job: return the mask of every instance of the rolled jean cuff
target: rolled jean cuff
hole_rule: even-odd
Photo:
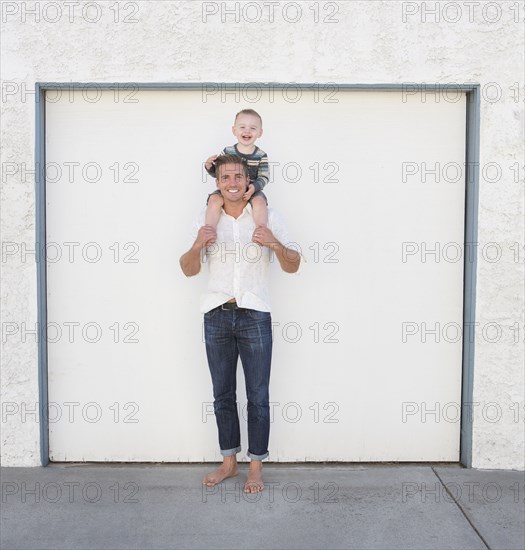
[[[238,447],[226,450],[220,450],[221,455],[226,456],[232,456],[236,454],[241,451],[241,447],[239,445]]]
[[[257,460],[261,461],[268,457],[269,456],[269,452],[267,452],[262,455],[256,455],[247,451],[246,455],[253,460]]]

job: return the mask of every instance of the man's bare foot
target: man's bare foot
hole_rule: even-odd
[[[202,483],[204,485],[211,487],[221,482],[227,478],[236,476],[238,472],[236,457],[234,456],[232,457],[225,457],[222,465],[211,473],[204,476]]]
[[[261,492],[264,488],[262,477],[262,461],[252,460],[250,463],[249,473],[248,478],[245,484],[244,489],[244,493],[252,493]]]

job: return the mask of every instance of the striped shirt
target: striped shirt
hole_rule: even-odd
[[[225,147],[222,151],[221,154],[237,155],[246,160],[248,167],[250,182],[255,188],[255,192],[262,190],[269,181],[269,168],[268,159],[266,153],[256,146],[254,152],[251,154],[244,154],[237,149],[237,144]],[[206,171],[213,177],[216,177],[214,164],[211,169]]]

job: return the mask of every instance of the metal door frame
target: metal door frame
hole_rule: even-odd
[[[464,260],[462,350],[462,396],[460,438],[460,462],[464,467],[472,468],[472,407],[463,408],[463,404],[473,404],[474,355],[475,345],[474,331],[469,329],[475,326],[477,255],[479,184],[480,104],[480,84],[438,84],[416,83],[380,84],[300,83],[274,83],[270,82],[234,83],[205,82],[201,83],[147,83],[121,82],[117,83],[35,82],[35,166],[36,217],[35,230],[36,243],[46,244],[46,195],[45,174],[46,92],[79,89],[127,91],[152,90],[197,90],[208,93],[218,90],[225,93],[238,93],[239,89],[252,90],[302,90],[381,91],[401,91],[409,95],[416,93],[466,93],[465,189]],[[38,343],[38,360],[40,453],[42,466],[49,465],[48,374],[47,324],[47,273],[45,257],[37,259],[37,326],[41,327]]]

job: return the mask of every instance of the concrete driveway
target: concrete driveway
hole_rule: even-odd
[[[265,491],[250,496],[242,492],[249,464],[240,462],[240,474],[213,488],[201,486],[202,475],[214,468],[215,464],[110,464],[56,464],[39,468],[1,468],[2,513],[1,550],[20,549],[335,549],[480,549],[523,550],[525,546],[525,471],[467,469],[455,464],[264,464]]]

